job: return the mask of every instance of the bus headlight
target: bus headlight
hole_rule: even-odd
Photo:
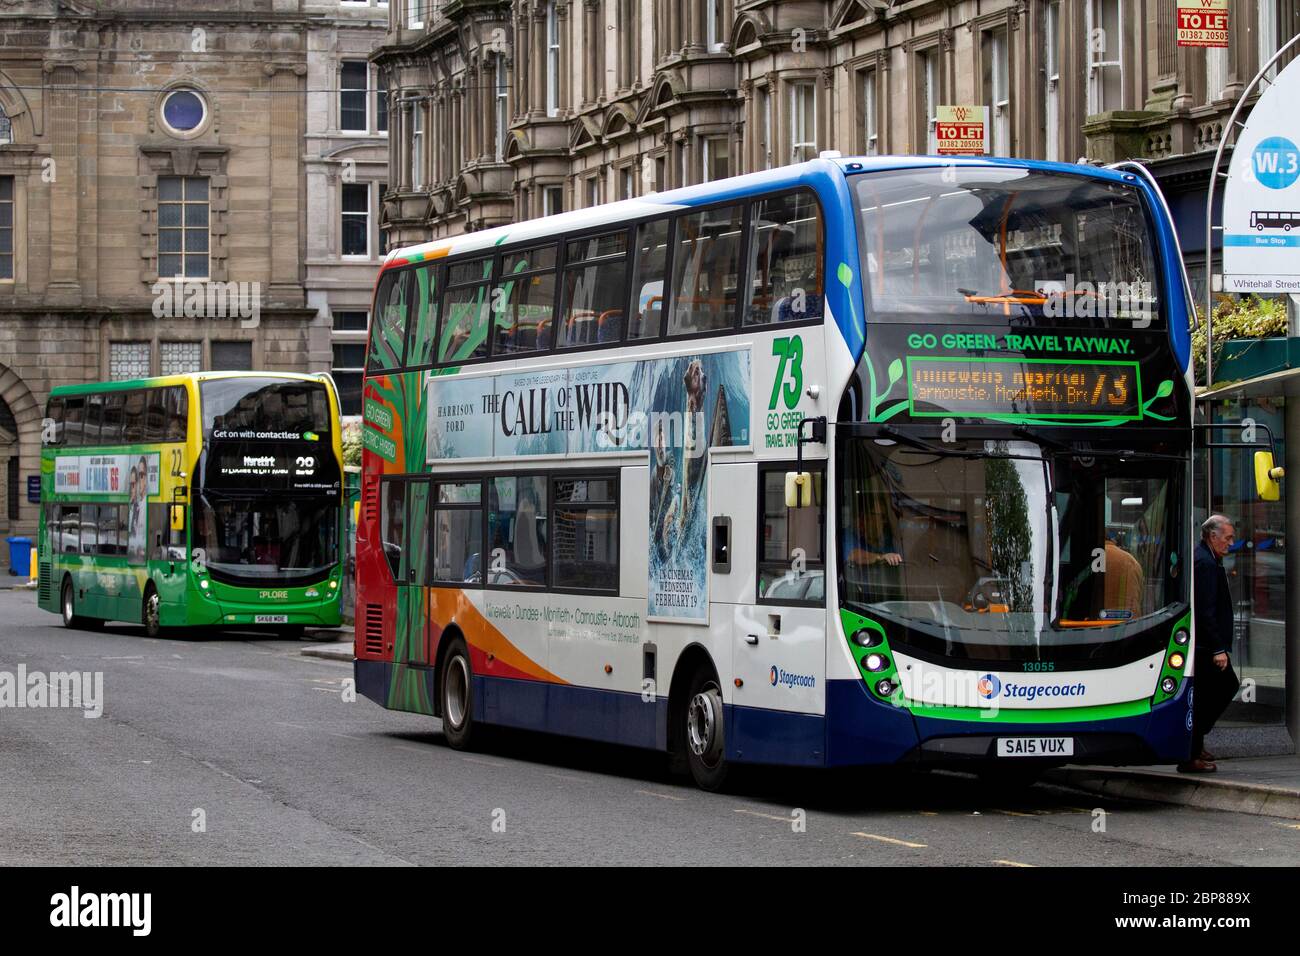
[[[1176,687],[1176,681],[1171,677],[1165,677],[1161,683],[1161,688],[1163,692],[1169,694],[1173,693]]]
[[[893,693],[895,686],[891,679],[886,678],[877,682],[875,686],[876,693],[883,697],[888,697]]]
[[[202,589],[207,590],[209,587],[209,581],[205,578],[200,580],[199,584]]]
[[[1174,669],[1181,669],[1186,660],[1181,653],[1174,653],[1169,656],[1168,665]]]
[[[1181,646],[1187,645],[1190,639],[1190,635],[1188,631],[1184,629],[1180,629],[1175,634],[1173,639],[1175,643]]]
[[[878,631],[864,628],[855,632],[852,636],[852,640],[861,647],[868,648],[877,646],[883,642],[883,634]]]
[[[888,666],[888,659],[884,655],[877,653],[873,653],[865,656],[862,663],[865,668],[871,672],[879,672],[885,670]]]
[[[329,585],[330,589],[333,590],[338,588],[338,580],[330,580]]]

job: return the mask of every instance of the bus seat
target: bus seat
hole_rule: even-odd
[[[550,316],[548,316],[538,323],[536,331],[536,346],[538,350],[545,351],[549,350],[551,346],[552,320]]]
[[[623,312],[622,308],[615,308],[601,313],[597,322],[597,329],[596,342],[601,343],[619,340],[621,336]]]

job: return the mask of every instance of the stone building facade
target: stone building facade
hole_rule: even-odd
[[[384,223],[398,245],[800,160],[827,148],[855,154],[931,152],[936,106],[982,104],[990,109],[990,152],[1061,161],[1150,159],[1170,191],[1195,277],[1197,248],[1203,250],[1204,216],[1195,214],[1196,196],[1203,205],[1210,158],[1236,97],[1266,58],[1300,29],[1300,0],[1229,0],[1233,39],[1228,50],[1183,49],[1175,45],[1176,0],[477,0],[391,0],[388,34],[372,60],[390,74],[393,123]]]
[[[311,17],[306,38],[307,80],[305,148],[306,226],[305,292],[307,305],[315,310],[318,323],[328,329],[326,365],[334,375],[345,415],[358,415],[367,326],[376,273],[387,242],[379,226],[380,203],[388,181],[387,100],[382,72],[367,60],[372,50],[381,43],[388,26],[388,3],[377,0],[311,0],[303,5]]]
[[[363,226],[364,256],[344,256],[341,167],[365,180],[382,182],[386,151],[375,121],[374,84],[346,94],[348,121],[343,121],[344,60],[355,61],[363,78],[375,74],[365,61],[387,23],[386,3],[346,0],[8,0],[0,8],[0,467],[7,478],[0,506],[0,534],[34,530],[37,507],[26,500],[26,478],[38,474],[40,412],[53,385],[209,368],[326,371],[334,367],[332,327],[338,310],[366,310],[379,252],[378,230]],[[366,129],[353,131],[358,95]],[[367,217],[374,224],[378,193]]]

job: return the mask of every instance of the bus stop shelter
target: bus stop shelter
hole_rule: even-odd
[[[1237,529],[1237,543],[1225,562],[1236,606],[1234,664],[1245,685],[1225,719],[1256,725],[1285,726],[1293,745],[1300,739],[1300,680],[1291,676],[1300,674],[1300,561],[1288,561],[1288,545],[1300,541],[1300,368],[1283,359],[1282,368],[1216,386],[1198,394],[1198,421],[1235,422],[1248,420],[1268,426],[1274,436],[1276,461],[1286,468],[1279,502],[1261,502],[1255,492],[1252,449],[1197,449],[1194,477],[1194,512],[1198,525],[1212,510],[1232,517]],[[1300,339],[1289,339],[1287,345],[1300,345]],[[1207,477],[1211,495],[1207,498]]]

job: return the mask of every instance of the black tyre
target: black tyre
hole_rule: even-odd
[[[699,667],[688,686],[688,694],[679,731],[679,744],[694,782],[704,791],[717,792],[723,790],[728,779],[730,768],[725,758],[724,712],[720,684],[711,668]]]
[[[64,579],[61,590],[61,614],[63,625],[68,628],[80,628],[82,621],[75,613],[74,602],[74,593],[71,579]]]
[[[76,613],[75,600],[75,591],[71,579],[67,577],[64,581],[61,591],[61,615],[64,626],[72,629],[93,630],[100,630],[104,623],[101,619],[83,616]]]
[[[142,604],[142,615],[141,619],[147,636],[153,638],[160,636],[162,629],[160,621],[160,597],[153,585],[149,584],[146,588]]]
[[[479,734],[472,718],[473,707],[472,669],[466,643],[457,637],[450,646],[443,660],[439,673],[439,704],[444,734],[448,743],[454,750],[469,750]]]

